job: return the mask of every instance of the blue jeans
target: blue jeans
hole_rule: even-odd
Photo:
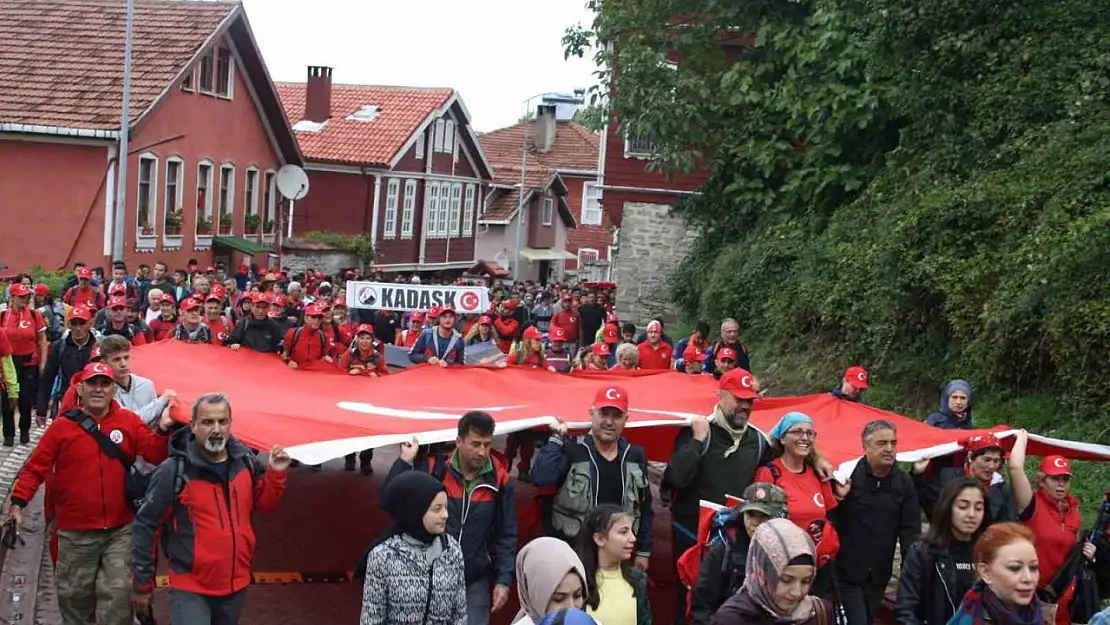
[[[170,588],[169,592],[170,598],[170,615],[171,625],[237,625],[245,600],[246,588],[233,594],[221,596],[208,596]]]
[[[492,599],[490,581],[486,578],[481,578],[467,585],[467,625],[489,625]]]

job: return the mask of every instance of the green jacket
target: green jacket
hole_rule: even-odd
[[[633,580],[636,595],[637,611],[637,625],[652,625],[652,612],[648,597],[647,574],[634,568],[630,570]]]

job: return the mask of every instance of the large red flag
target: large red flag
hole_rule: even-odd
[[[454,440],[458,417],[468,410],[485,410],[495,416],[499,434],[550,425],[557,417],[575,429],[589,428],[589,407],[598,388],[617,384],[627,391],[631,405],[626,436],[645,446],[651,460],[668,460],[676,433],[691,419],[710,414],[716,401],[716,384],[711,376],[694,376],[673,372],[608,372],[568,375],[518,368],[463,367],[447,369],[425,365],[381,378],[351,377],[324,363],[292,370],[273,355],[172,341],[133,348],[133,372],[152,379],[159,391],[175,389],[179,400],[172,412],[177,421],[188,422],[191,403],[203,393],[220,392],[228,397],[233,408],[233,432],[247,444],[263,450],[279,443],[301,462],[315,464],[358,451],[417,439],[421,444]],[[941,430],[892,413],[822,394],[757,400],[751,423],[766,432],[788,411],[799,411],[814,417],[820,436],[818,445],[822,453],[845,471],[861,452],[859,433],[868,421],[885,417],[898,425],[901,461],[954,453],[968,431]],[[1051,452],[1082,459],[1110,459],[1110,447],[1037,437],[1031,443],[1030,454]]]

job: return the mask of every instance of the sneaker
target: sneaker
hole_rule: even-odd
[[[8,447],[13,447],[14,445],[14,439],[12,438],[7,438],[7,437],[3,439],[3,446]]]

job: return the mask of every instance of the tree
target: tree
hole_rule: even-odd
[[[608,112],[603,105],[595,103],[580,107],[573,117],[574,121],[595,132],[601,132],[604,128],[608,121]]]

